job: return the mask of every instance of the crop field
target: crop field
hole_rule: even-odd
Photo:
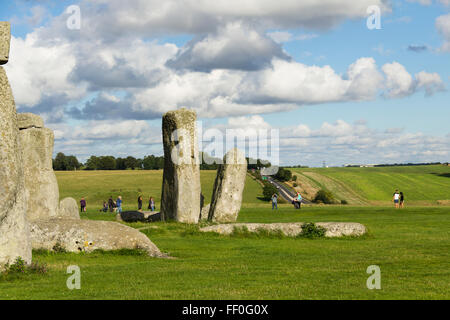
[[[300,168],[292,169],[294,175],[297,175],[299,180],[305,182],[314,189],[324,188],[330,191],[340,200],[345,199],[351,204],[365,204],[386,205],[390,203],[395,189],[397,189],[405,194],[405,203],[415,205],[436,205],[440,201],[450,200],[450,167],[441,165],[424,166],[386,167],[356,168]]]

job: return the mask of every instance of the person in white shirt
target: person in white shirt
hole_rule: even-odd
[[[397,189],[393,195],[393,201],[395,205],[395,209],[396,207],[398,210],[399,206],[400,195]]]

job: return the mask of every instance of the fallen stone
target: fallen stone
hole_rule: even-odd
[[[68,197],[63,199],[62,199],[59,204],[59,209],[58,214],[57,216],[61,218],[74,219],[78,220],[80,219],[80,215],[77,201],[73,198]]]
[[[142,212],[138,211],[125,211],[121,213],[116,215],[116,220],[120,222],[126,222],[130,223],[137,222],[152,222],[161,221],[161,216],[159,212],[146,211]]]
[[[268,231],[269,232],[280,232],[284,235],[290,237],[297,237],[302,231],[303,222],[298,222],[296,223],[274,223],[270,224],[256,223],[245,223],[223,224],[205,227],[200,229],[201,232],[215,232],[224,235],[228,235],[232,234],[235,228],[240,229],[245,228],[250,232]],[[314,225],[320,226],[326,229],[325,237],[362,236],[367,232],[365,226],[359,223],[339,222],[319,222]]]
[[[214,185],[212,198],[208,218],[209,221],[218,222],[234,222],[237,220],[242,204],[242,197],[244,189],[247,170],[247,162],[245,158],[245,154],[236,148],[234,148],[227,153],[224,158],[224,164],[219,165],[216,178]]]
[[[44,123],[43,119],[39,116],[32,113],[20,113],[17,115],[18,119],[18,126],[19,130],[27,129],[32,128],[44,128]]]
[[[0,65],[6,64],[9,59],[10,45],[11,32],[10,34],[10,23],[8,22],[0,21]]]
[[[30,127],[19,132],[21,145],[25,180],[25,187],[27,194],[27,217],[29,221],[45,218],[50,218],[58,216],[59,196],[59,190],[57,180],[52,167],[52,159],[54,139],[53,131],[47,128],[40,128]],[[34,119],[34,116],[27,115],[21,119]]]
[[[162,122],[162,127],[164,151],[164,166],[162,190],[161,205],[161,214],[162,220],[174,220],[185,223],[198,223],[200,211],[200,197],[201,191],[200,178],[199,157],[196,126],[196,112],[185,109],[175,110],[164,114]]]
[[[17,123],[17,117],[15,105],[10,85],[4,69],[0,66],[0,268],[8,263],[13,263],[17,257],[21,257],[26,263],[30,263],[32,257],[29,227],[26,217],[26,196],[23,167],[22,154],[19,144],[19,133]],[[0,26],[0,55],[4,60],[4,54],[5,46],[10,46],[5,44],[5,31],[4,22]]]
[[[70,252],[91,252],[97,249],[107,250],[130,249],[141,249],[146,251],[149,256],[158,257],[166,257],[150,240],[146,235],[133,228],[127,226],[116,222],[66,219],[58,219],[52,219],[38,220],[31,223],[31,237],[33,249],[41,249],[52,250],[57,245]]]

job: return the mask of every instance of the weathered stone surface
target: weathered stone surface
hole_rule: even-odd
[[[168,112],[163,116],[162,127],[165,163],[164,167],[161,204],[161,215],[163,220],[174,220],[186,223],[197,223],[199,218],[200,208],[200,198],[201,188],[200,181],[199,158],[196,125],[196,112],[184,109]]]
[[[43,119],[39,116],[32,113],[20,113],[17,115],[18,121],[18,127],[21,131],[23,129],[36,128],[44,128],[44,123]]]
[[[62,199],[59,204],[59,209],[56,217],[71,219],[75,219],[79,220],[80,219],[80,215],[77,201],[73,198],[68,197],[63,199]]]
[[[204,221],[208,219],[209,212],[210,208],[210,204],[209,204],[205,206],[204,206],[201,211],[201,214],[199,220],[200,220]]]
[[[282,232],[285,236],[294,237],[298,235],[302,232],[302,227],[303,223],[298,222],[296,223],[274,223],[270,224],[256,223],[239,223],[215,225],[202,228],[200,231],[205,232],[214,232],[225,235],[229,235],[233,232],[235,228],[247,228],[249,232],[257,232],[262,230],[272,232]],[[364,225],[357,223],[345,222],[319,222],[314,224],[318,226],[324,227],[326,230],[325,236],[328,237],[355,236],[363,236],[367,231]]]
[[[22,153],[19,144],[19,132],[17,128],[17,115],[10,85],[3,67],[0,67],[0,267],[7,263],[12,263],[19,256],[27,262],[31,262],[31,245],[29,231],[29,227],[26,218],[26,194],[24,186],[24,178],[22,157]],[[4,42],[0,36],[0,43]]]
[[[6,64],[9,60],[10,42],[11,35],[10,30],[10,23],[8,22],[0,21],[0,65]]]
[[[235,148],[227,153],[224,158],[224,164],[220,165],[218,169],[213,191],[208,220],[216,222],[236,222],[242,203],[242,196],[245,184],[247,168],[247,164],[244,153]]]
[[[116,215],[116,221],[123,222],[152,222],[161,221],[161,217],[160,212],[144,211],[143,212],[137,211],[125,211]]]
[[[59,198],[59,190],[57,180],[52,167],[52,159],[54,138],[53,131],[47,128],[30,128],[19,131],[20,139],[23,156],[23,160],[25,180],[25,187],[27,194],[27,217],[30,222],[37,219],[56,217],[58,214]]]
[[[52,250],[57,243],[69,252],[90,252],[96,249],[110,250],[125,249],[144,249],[150,256],[159,257],[166,257],[149,239],[146,235],[135,229],[116,222],[66,219],[57,218],[51,219],[38,220],[31,223],[31,236],[33,249],[43,249]]]

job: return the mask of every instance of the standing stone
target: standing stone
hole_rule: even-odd
[[[61,218],[74,219],[78,220],[80,219],[80,215],[77,201],[74,198],[68,197],[60,201],[59,208],[58,217]]]
[[[4,69],[0,66],[0,267],[8,263],[13,263],[17,257],[21,257],[25,262],[30,263],[32,254],[31,249],[31,243],[28,223],[26,219],[26,195],[24,187],[24,178],[22,157],[22,153],[19,144],[19,135],[15,105],[9,82]],[[4,27],[2,23],[0,34],[0,59],[4,64],[5,46],[5,42]]]
[[[162,220],[174,220],[185,223],[198,223],[200,208],[200,195],[201,189],[200,180],[199,157],[196,127],[196,112],[185,109],[167,112],[163,117],[162,128],[164,151],[164,167],[162,191],[161,204],[161,214]]]
[[[52,160],[54,140],[54,135],[52,130],[43,127],[43,121],[39,116],[32,114],[18,114],[19,122],[21,148],[23,153],[23,161],[25,177],[25,188],[27,192],[28,199],[27,204],[27,217],[29,221],[46,218],[52,218],[58,216],[59,196],[59,190],[57,180],[52,167]]]
[[[10,43],[10,26],[9,22],[6,22],[0,21],[0,65],[6,64],[7,63],[9,59]]]
[[[236,222],[242,203],[242,196],[245,184],[247,168],[247,162],[244,153],[235,148],[227,153],[224,158],[224,163],[219,166],[214,186],[212,198],[209,213],[208,220],[216,222]]]
[[[43,119],[39,116],[32,113],[20,113],[17,115],[18,121],[18,126],[20,130],[32,128],[44,128],[44,123]]]
[[[201,209],[201,214],[199,218],[199,221],[207,221],[208,219],[210,207],[210,204],[209,204],[205,206]]]

